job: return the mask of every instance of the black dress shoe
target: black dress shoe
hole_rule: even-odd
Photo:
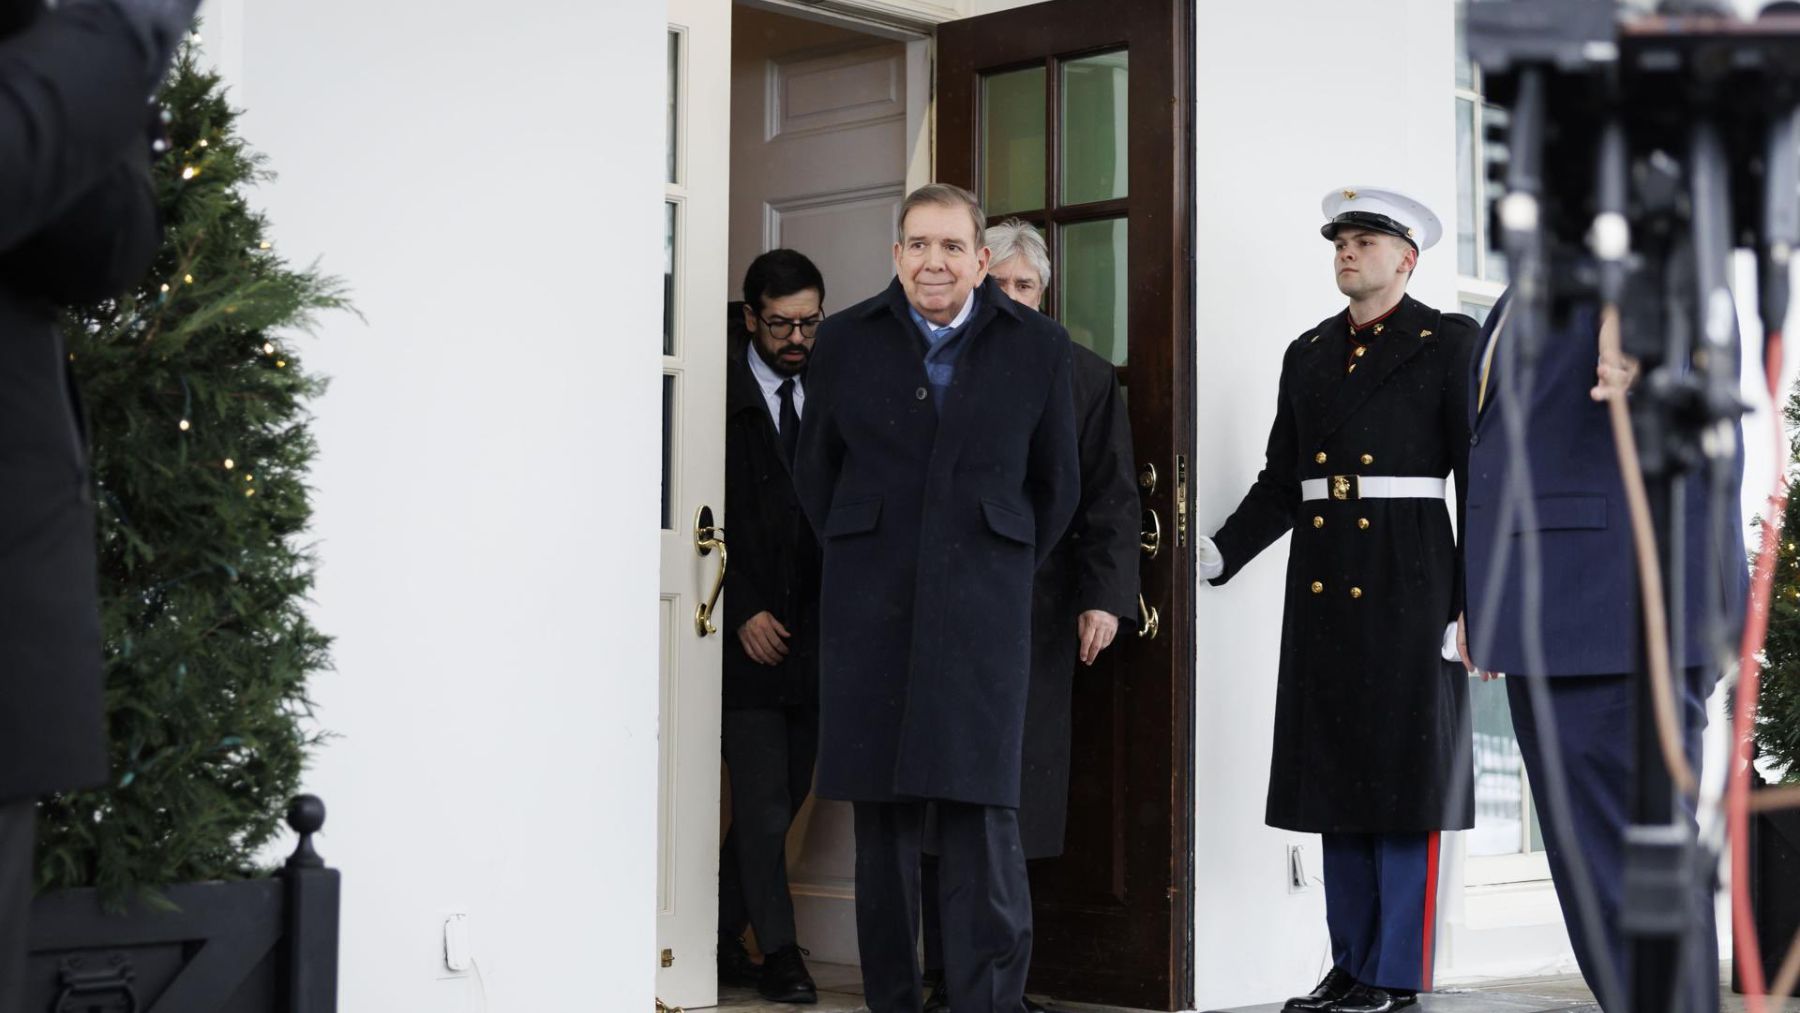
[[[1023,1002],[1026,1013],[1050,1013],[1047,1007],[1027,997],[1023,997]]]
[[[817,988],[809,974],[802,958],[803,951],[796,945],[791,945],[766,955],[757,987],[758,993],[766,999],[776,1002],[809,1004],[818,1002]]]
[[[941,970],[929,970],[925,973],[923,983],[926,990],[926,996],[922,1013],[949,1013],[950,1009],[949,991],[945,979],[945,973]]]
[[[1334,966],[1310,993],[1288,999],[1284,1007],[1284,1013],[1316,1013],[1349,994],[1358,984],[1348,972]]]
[[[721,936],[719,940],[717,960],[719,982],[721,986],[751,988],[756,987],[760,980],[762,968],[751,959],[741,939]]]
[[[1417,1003],[1417,993],[1409,991],[1389,991],[1377,987],[1358,984],[1341,999],[1325,1007],[1322,1013],[1390,1013]]]

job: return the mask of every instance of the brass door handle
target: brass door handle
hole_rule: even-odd
[[[694,534],[697,554],[702,557],[709,555],[713,549],[717,548],[720,558],[716,578],[708,599],[697,606],[695,614],[695,625],[697,636],[704,637],[718,633],[713,618],[725,579],[728,563],[728,555],[724,529],[714,525],[710,506],[701,505],[696,512]]]
[[[1148,558],[1154,559],[1160,551],[1162,536],[1162,532],[1159,516],[1154,508],[1146,508],[1144,512],[1146,517],[1146,525],[1140,536],[1140,548]]]
[[[1141,621],[1141,625],[1138,631],[1139,638],[1150,639],[1155,639],[1160,631],[1160,617],[1159,612],[1155,606],[1148,605],[1141,592],[1138,596],[1138,604]]]

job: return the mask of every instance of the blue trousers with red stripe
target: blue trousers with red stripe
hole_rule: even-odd
[[[1435,833],[1355,834],[1328,833],[1323,835],[1323,865],[1328,924],[1335,965],[1363,984],[1399,991],[1429,991],[1432,987],[1436,890],[1440,834]]]

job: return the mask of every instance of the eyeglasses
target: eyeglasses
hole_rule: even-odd
[[[761,322],[768,330],[772,337],[778,340],[786,340],[797,326],[801,333],[804,338],[813,338],[822,320],[822,315],[801,320],[784,318],[759,318]]]

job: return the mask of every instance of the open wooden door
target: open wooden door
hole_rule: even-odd
[[[1045,231],[1054,264],[1048,309],[1080,341],[1116,363],[1127,393],[1146,519],[1143,598],[1160,618],[1139,636],[1123,633],[1094,669],[1079,672],[1075,685],[1071,803],[1066,853],[1031,870],[1036,926],[1031,991],[1067,1000],[1166,1010],[1192,1007],[1193,917],[1192,902],[1193,564],[1188,522],[1188,461],[1192,460],[1191,107],[1193,37],[1191,0],[1057,0],[942,25],[939,34],[937,179],[969,187],[982,197],[991,222],[1018,215]]]

